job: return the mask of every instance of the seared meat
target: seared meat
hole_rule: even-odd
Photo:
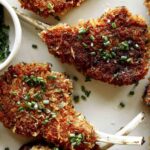
[[[144,102],[146,105],[150,106],[150,84],[148,84],[145,89],[145,91],[143,97]]]
[[[76,112],[72,105],[71,100],[72,84],[70,80],[66,78],[64,74],[56,72],[51,71],[50,65],[46,64],[17,64],[19,65],[9,67],[8,71],[3,74],[0,78],[0,120],[4,125],[6,127],[10,129],[15,133],[25,136],[32,137],[43,138],[49,142],[54,143],[57,147],[57,145],[61,146],[65,149],[88,150],[92,148],[95,144],[97,136],[93,128],[85,119],[80,113]]]
[[[26,9],[30,10],[44,17],[48,17],[50,15],[58,15],[58,16],[62,15],[74,7],[80,6],[80,4],[85,0],[19,0],[21,4],[22,7]]]
[[[124,7],[118,7],[117,9],[111,10],[104,14],[101,18],[97,19],[93,19],[86,22],[82,21],[76,26],[70,26],[65,24],[61,24],[42,32],[40,35],[43,40],[47,45],[50,53],[61,59],[63,63],[73,64],[78,70],[82,72],[87,76],[92,78],[98,80],[112,84],[121,86],[122,85],[129,85],[135,83],[140,80],[144,78],[148,70],[148,62],[149,40],[149,36],[148,27],[146,23],[142,18],[138,16],[134,16]]]

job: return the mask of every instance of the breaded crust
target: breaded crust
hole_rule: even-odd
[[[128,11],[126,7],[118,7],[105,13],[101,18],[97,19],[92,19],[86,22],[82,21],[76,26],[70,26],[65,24],[61,24],[49,29],[48,31],[43,31],[40,35],[43,40],[47,45],[50,53],[61,59],[63,63],[73,64],[75,67],[85,75],[97,80],[101,80],[101,81],[116,85],[129,85],[135,83],[140,80],[144,78],[148,70],[148,52],[150,47],[149,44],[150,35],[148,29],[148,27],[145,21],[142,17],[133,15]]]
[[[6,127],[10,129],[15,133],[25,136],[32,137],[42,138],[59,146],[69,150],[72,149],[83,150],[83,149],[87,150],[92,148],[95,144],[97,138],[95,132],[93,128],[85,119],[80,113],[76,112],[71,103],[72,83],[64,74],[51,71],[50,64],[20,64],[13,66],[9,67],[8,71],[3,74],[0,78],[0,120],[4,125]],[[71,135],[75,136],[75,140],[80,139],[78,145],[73,145],[71,139]]]
[[[75,7],[80,6],[80,4],[84,1],[86,0],[19,0],[21,4],[22,7],[26,9],[30,10],[39,15],[44,17],[48,17],[50,15],[56,15],[60,16],[64,14],[71,9]]]
[[[56,147],[52,144],[50,144],[46,142],[43,140],[35,140],[37,141],[32,141],[25,144],[21,146],[19,150],[63,150],[63,148],[57,147]],[[94,148],[91,149],[94,150],[100,150],[100,149],[96,144]]]

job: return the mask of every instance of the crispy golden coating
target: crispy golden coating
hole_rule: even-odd
[[[41,15],[39,16],[48,17],[50,15],[57,15],[59,16],[64,14],[71,9],[75,7],[80,6],[80,4],[85,0],[19,0],[21,4],[22,7],[26,9],[30,10],[36,13],[37,14]]]
[[[52,144],[50,144],[42,140],[35,140],[37,141],[32,141],[21,146],[19,150],[65,150],[63,148],[57,147],[56,147]],[[99,146],[97,145],[96,144],[94,148],[91,149],[94,150],[100,150]]]
[[[122,85],[129,85],[135,83],[140,80],[144,78],[148,70],[148,62],[149,40],[149,36],[148,27],[146,23],[142,18],[138,16],[134,16],[124,7],[118,7],[117,9],[111,10],[104,14],[101,18],[97,19],[93,19],[86,22],[82,21],[76,26],[71,26],[64,24],[58,25],[48,30],[41,33],[41,37],[48,47],[50,53],[61,59],[63,63],[73,64],[78,70],[84,73],[84,75],[91,77],[91,78],[112,84],[121,86]]]
[[[71,101],[72,85],[71,80],[67,79],[65,75],[61,73],[51,71],[50,65],[46,64],[17,64],[19,65],[9,67],[8,71],[0,77],[0,120],[4,125],[6,127],[11,129],[15,133],[20,134],[25,136],[42,138],[57,145],[61,146],[65,149],[69,149],[86,150],[91,149],[95,144],[97,137],[93,128],[85,119],[80,113],[76,112],[72,105]]]

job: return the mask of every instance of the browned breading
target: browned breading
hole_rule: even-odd
[[[95,132],[93,128],[85,119],[80,113],[76,112],[72,105],[71,100],[72,84],[70,80],[66,78],[64,74],[56,72],[53,72],[48,64],[19,64],[14,66],[9,67],[8,71],[0,77],[0,121],[3,122],[4,126],[11,129],[15,133],[20,134],[25,136],[43,138],[48,141],[60,146],[68,150],[73,148],[77,150],[87,150],[92,148],[95,144],[97,137]]]
[[[143,98],[144,103],[149,106],[150,106],[150,83],[146,86],[144,93]],[[148,81],[150,82],[150,80]]]
[[[140,80],[144,78],[148,70],[148,52],[150,47],[149,44],[149,36],[148,27],[144,19],[138,16],[134,16],[128,11],[126,7],[119,7],[105,13],[101,18],[97,19],[92,19],[86,22],[82,21],[76,26],[70,26],[65,24],[61,24],[49,29],[48,31],[43,31],[40,36],[47,45],[50,53],[61,59],[63,63],[73,64],[80,71],[84,73],[84,75],[91,77],[91,78],[112,84],[121,86],[122,85],[129,85],[135,83]]]
[[[26,9],[30,10],[44,17],[48,17],[50,15],[57,15],[59,16],[64,14],[69,10],[75,7],[80,6],[80,4],[84,1],[86,0],[19,0],[21,4],[22,7]]]
[[[145,0],[145,2],[144,3],[148,10],[148,11],[150,15],[150,0]]]
[[[21,146],[19,150],[63,150],[65,149],[58,147],[53,146],[55,145],[46,142],[42,140],[35,140],[37,141],[32,141],[25,144]],[[97,145],[96,144],[94,148],[91,149],[94,150],[100,150],[99,146]]]

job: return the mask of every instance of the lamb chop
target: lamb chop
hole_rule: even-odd
[[[47,30],[42,32],[40,36],[47,45],[50,53],[59,58],[64,63],[72,64],[81,72],[85,75],[94,79],[98,80],[112,84],[121,86],[122,85],[128,85],[133,84],[144,78],[148,70],[148,62],[149,40],[149,35],[148,27],[146,23],[142,18],[138,16],[134,16],[124,7],[119,7],[104,14],[101,18],[93,20],[93,19],[86,22],[82,21],[76,26],[71,26],[64,24],[58,25]]]
[[[149,44],[150,35],[148,30],[148,26],[143,18],[131,14],[126,7],[118,7],[105,13],[101,18],[97,19],[92,19],[88,21],[81,21],[78,25],[74,26],[70,26],[66,24],[61,24],[51,27],[45,24],[42,24],[22,14],[17,11],[17,14],[26,21],[31,23],[37,27],[44,31],[40,33],[41,39],[47,44],[49,52],[60,59],[62,63],[67,63],[73,65],[81,72],[85,75],[93,79],[102,81],[111,84],[120,86],[125,85],[130,85],[136,83],[140,80],[144,78],[148,71],[148,63],[150,43]]]
[[[66,78],[64,74],[56,72],[51,71],[51,68],[49,64],[23,64],[25,63],[12,66],[10,66],[8,70],[0,78],[0,120],[4,125],[7,128],[11,129],[14,133],[29,137],[34,137],[45,140],[65,149],[70,150],[74,149],[77,150],[89,150],[93,148],[98,142],[105,142],[119,144],[143,144],[143,137],[132,137],[120,136],[120,133],[116,135],[111,135],[97,131],[86,121],[85,117],[75,110],[71,102],[72,84],[70,80]],[[134,123],[126,128],[127,132],[125,130],[121,131],[121,135],[125,135],[130,132],[130,130],[137,126],[143,119],[143,114],[138,117]]]
[[[75,7],[81,6],[79,5],[85,0],[19,0],[21,4],[22,7],[31,11],[32,11],[37,14],[44,17],[47,17],[51,15],[55,15],[60,16],[64,14],[70,10],[71,9]]]

